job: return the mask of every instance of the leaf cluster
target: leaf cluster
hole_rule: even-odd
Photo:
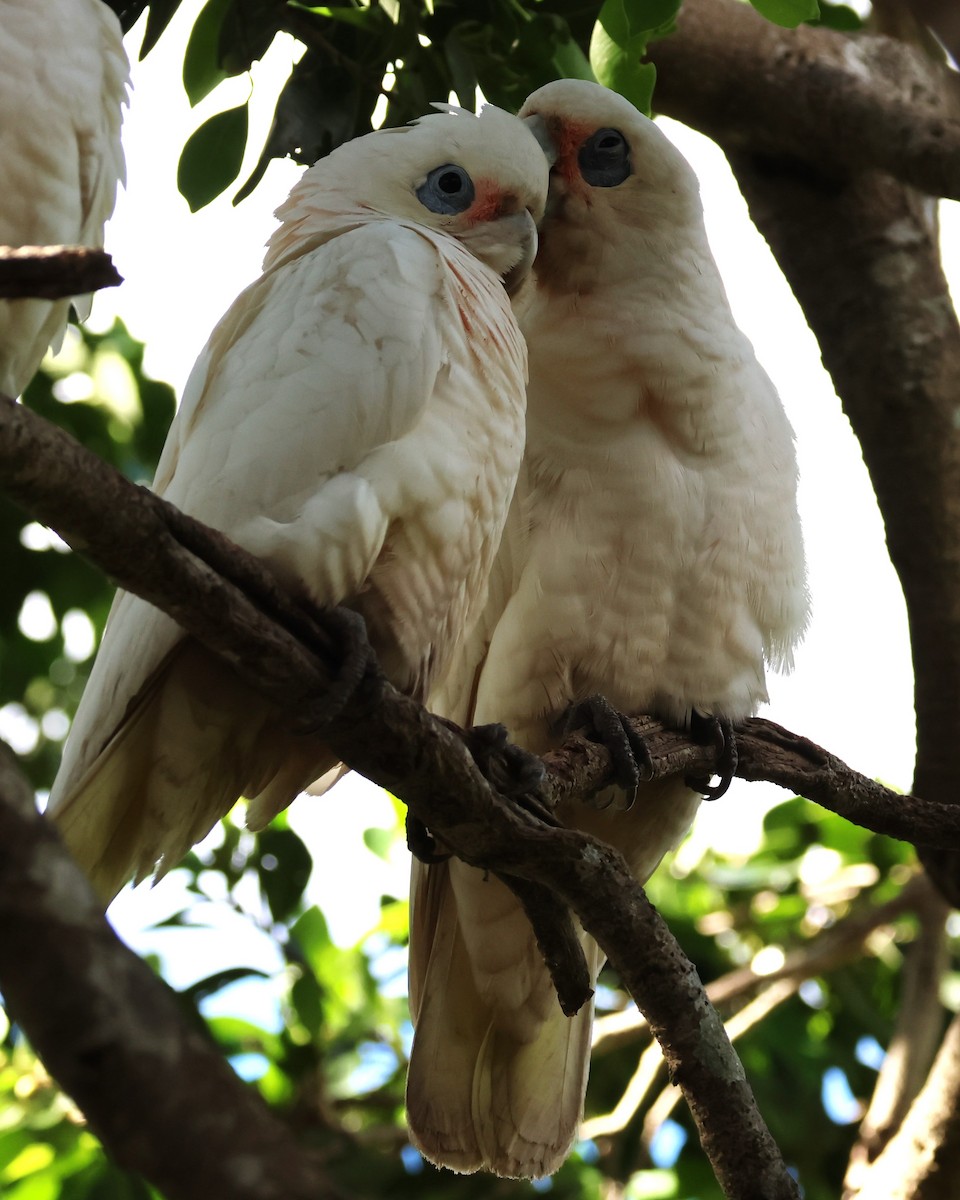
[[[642,111],[650,113],[656,72],[644,58],[650,43],[673,30],[682,0],[607,0],[601,5],[574,0],[366,0],[330,5],[314,5],[288,0],[207,0],[194,26],[183,62],[183,84],[192,105],[207,97],[224,79],[246,73],[282,32],[293,35],[305,48],[278,97],[271,129],[253,170],[234,195],[235,204],[252,192],[272,159],[288,156],[307,166],[345,141],[378,127],[402,124],[426,113],[433,102],[454,96],[463,107],[474,109],[480,92],[488,101],[514,112],[532,90],[558,77],[595,79],[627,96]],[[184,146],[177,183],[193,209],[201,208],[234,183],[240,174],[248,139],[248,101],[214,114],[202,123]],[[756,8],[772,21],[791,27],[808,20],[853,29],[860,21],[849,7],[814,0],[753,0]],[[140,56],[152,50],[178,7],[179,0],[151,0]]]

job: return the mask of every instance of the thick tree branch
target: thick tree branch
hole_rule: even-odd
[[[899,1129],[875,1161],[857,1195],[855,1200],[946,1200],[956,1196],[956,1184],[960,1174],[960,1017],[954,1017],[950,1025],[926,1083]]]
[[[94,893],[50,826],[36,811],[31,790],[4,746],[0,752],[0,986],[7,1006],[53,1074],[81,1107],[120,1165],[149,1177],[172,1200],[203,1200],[228,1196],[233,1200],[334,1200],[336,1194],[316,1164],[252,1089],[241,1082],[215,1047],[187,1021],[176,997],[154,973],[116,938]]]
[[[943,1033],[944,1009],[940,997],[940,981],[949,961],[944,925],[948,909],[941,896],[928,883],[917,909],[920,920],[918,935],[908,951],[902,977],[899,1013],[893,1033],[886,1047],[886,1052],[868,1109],[861,1123],[857,1142],[852,1149],[844,1182],[844,1197],[851,1200],[869,1180],[870,1166],[899,1127],[923,1085]]]
[[[688,1100],[705,1148],[726,1195],[744,1200],[795,1197],[798,1192],[759,1114],[742,1069],[690,963],[631,876],[621,856],[610,847],[571,830],[551,828],[529,812],[501,802],[478,771],[460,739],[449,728],[390,687],[380,673],[370,670],[325,734],[338,755],[402,798],[437,837],[467,862],[547,886],[571,907],[599,944],[646,1015]],[[135,488],[22,406],[3,401],[0,405],[0,487],[125,584],[173,613],[182,624],[236,666],[240,674],[294,715],[291,697],[308,706],[324,685],[324,669],[312,651],[270,621],[241,594],[172,540],[162,515],[166,508],[147,492]],[[136,551],[146,543],[152,548],[149,557]]]
[[[651,45],[649,56],[659,71],[654,102],[658,110],[704,132],[724,146],[816,163],[822,176],[842,179],[854,170],[879,169],[932,195],[960,198],[960,78],[943,64],[932,63],[919,49],[891,39],[861,34],[852,37],[824,27],[780,28],[737,0],[684,0],[675,33]]]
[[[124,281],[114,266],[110,255],[102,250],[83,246],[28,246],[18,247],[0,246],[0,299],[34,298],[59,299],[82,295],[104,288],[117,286]]]
[[[889,924],[910,911],[925,911],[931,904],[933,890],[925,875],[918,871],[891,900],[848,915],[820,933],[808,943],[789,950],[779,968],[761,975],[749,966],[735,969],[708,984],[706,990],[711,1003],[722,1009],[768,984],[779,981],[802,981],[817,975],[822,975],[862,957],[865,942],[876,929]],[[634,1009],[625,1009],[599,1018],[594,1023],[593,1054],[600,1054],[620,1050],[643,1034],[649,1028],[643,1015]]]

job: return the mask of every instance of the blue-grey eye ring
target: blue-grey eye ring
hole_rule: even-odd
[[[430,211],[439,214],[452,215],[461,213],[470,207],[475,197],[474,185],[467,171],[455,164],[445,164],[432,169],[425,180],[416,190],[416,194],[421,203]]]

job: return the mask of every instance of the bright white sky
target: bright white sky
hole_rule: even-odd
[[[721,153],[711,142],[674,123],[663,124],[700,175],[710,237],[737,317],[777,385],[797,435],[801,475],[800,503],[806,539],[814,617],[791,677],[772,680],[769,716],[821,743],[864,772],[904,789],[910,786],[914,748],[912,684],[905,613],[899,585],[886,555],[882,526],[861,455],[801,313],[763,241],[755,231]],[[124,128],[129,180],[107,234],[107,245],[126,281],[120,289],[99,293],[93,324],[106,326],[116,312],[148,347],[147,371],[180,387],[211,329],[237,293],[259,273],[263,245],[274,225],[272,214],[301,170],[290,162],[273,163],[255,194],[235,209],[223,198],[193,216],[176,190],[176,163],[185,138],[211,113],[244,101],[252,89],[248,78],[229,81],[192,112],[178,82],[185,35],[191,26],[200,0],[187,0],[155,51],[134,69],[134,89]],[[295,805],[296,823],[318,860],[313,895],[325,907],[336,938],[350,942],[376,921],[380,891],[404,894],[404,862],[379,865],[364,851],[362,880],[347,852],[368,825],[390,823],[390,811],[366,789],[347,795],[343,784],[329,798]],[[729,799],[702,809],[694,839],[726,846],[754,837],[758,815],[772,799],[786,796],[778,788],[738,783]],[[273,49],[253,73],[251,149],[240,177],[245,179],[264,141],[278,90],[297,48],[289,40]],[[111,914],[124,933],[170,907],[162,893],[139,889],[116,904]],[[947,266],[960,288],[960,217],[954,204],[944,206]]]

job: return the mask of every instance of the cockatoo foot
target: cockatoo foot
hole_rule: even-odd
[[[514,797],[535,791],[543,780],[545,773],[544,764],[539,757],[510,742],[506,727],[497,723],[469,727],[465,732],[466,743],[475,762],[489,782],[502,794],[509,797]]]
[[[716,774],[720,781],[712,786],[710,777],[688,776],[686,781],[691,788],[701,793],[705,800],[717,800],[726,793],[734,776],[738,763],[738,750],[733,725],[728,718],[714,716],[694,707],[691,714],[690,732],[693,739],[701,745],[714,745],[717,753]]]
[[[318,640],[328,660],[331,641],[335,653],[340,656],[335,675],[328,690],[311,704],[297,725],[297,732],[306,735],[315,734],[339,716],[360,685],[370,672],[380,670],[379,663],[368,639],[365,622],[360,614],[342,606],[305,613],[318,632]]]
[[[476,764],[489,783],[503,796],[513,801],[539,819],[553,826],[560,824],[552,810],[539,799],[538,792],[545,775],[545,766],[539,757],[510,742],[507,728],[498,722],[471,727],[465,731],[466,744]]]
[[[563,735],[577,730],[586,731],[588,737],[600,742],[610,753],[613,764],[615,782],[626,794],[624,809],[629,810],[635,802],[639,784],[652,776],[652,760],[645,740],[634,731],[627,716],[617,711],[603,695],[596,694],[570,705],[561,718],[558,729]],[[599,804],[601,808],[609,807],[611,799]]]

